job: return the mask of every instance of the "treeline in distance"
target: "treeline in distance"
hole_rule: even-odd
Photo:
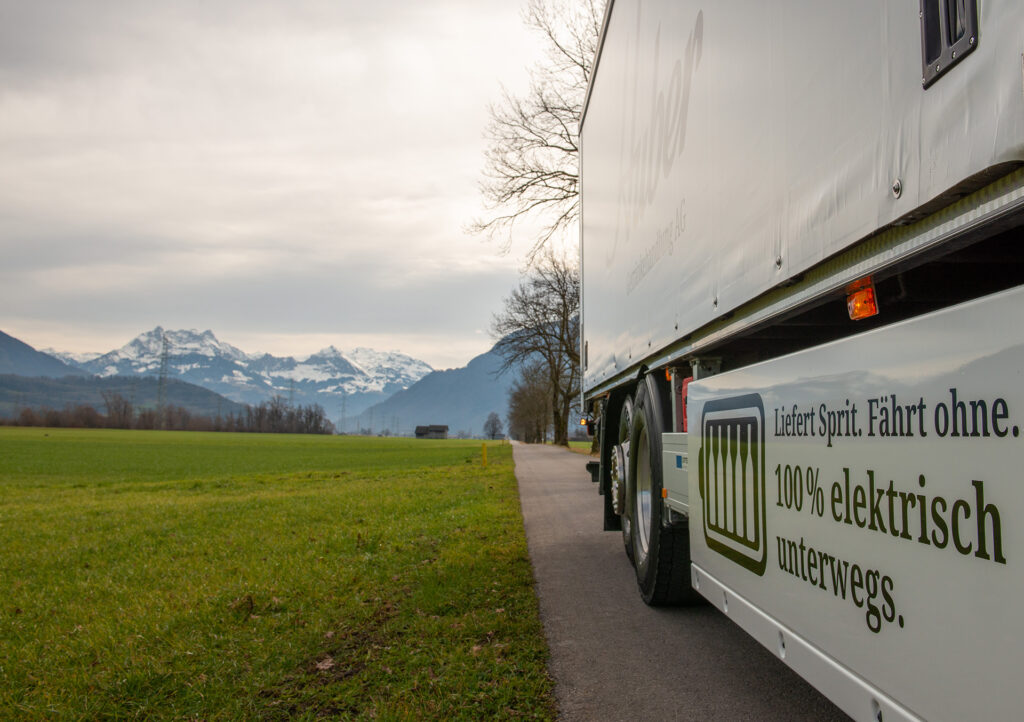
[[[44,427],[145,429],[266,433],[335,434],[335,426],[326,416],[322,407],[316,404],[305,406],[292,406],[279,397],[255,406],[246,405],[243,411],[214,416],[193,413],[181,406],[168,405],[161,408],[137,408],[120,394],[103,392],[106,414],[102,414],[89,404],[69,404],[61,410],[50,408],[22,408],[13,419],[0,419],[1,425]]]

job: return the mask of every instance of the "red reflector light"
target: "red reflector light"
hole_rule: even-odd
[[[854,291],[848,294],[847,301],[849,316],[851,320],[862,320],[877,315],[879,311],[874,286],[871,285]]]

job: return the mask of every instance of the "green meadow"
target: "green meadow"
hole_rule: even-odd
[[[10,428],[0,428],[0,719],[554,719],[555,711],[509,446],[489,444],[484,468],[480,442],[308,436]]]

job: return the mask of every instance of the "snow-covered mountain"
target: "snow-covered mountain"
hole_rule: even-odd
[[[83,353],[67,352],[58,351],[51,348],[41,349],[41,352],[58,359],[71,366],[77,368],[82,364],[92,360],[103,354],[96,352],[87,352]]]
[[[168,330],[158,327],[140,335],[121,348],[99,355],[77,355],[49,352],[71,365],[100,376],[131,375],[160,375],[166,344],[167,375],[207,388],[235,401],[257,404],[280,395],[297,405],[320,404],[331,418],[338,420],[357,414],[366,408],[413,384],[433,370],[427,363],[397,352],[380,352],[360,347],[346,354],[331,346],[303,359],[246,353],[216,338],[212,331]]]

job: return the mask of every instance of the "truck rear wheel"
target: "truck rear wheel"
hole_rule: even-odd
[[[650,373],[640,384],[637,391],[629,440],[630,456],[628,480],[629,499],[628,504],[632,542],[632,555],[641,596],[646,603],[653,606],[693,603],[699,597],[690,586],[688,527],[682,522],[671,526],[663,516],[662,434],[665,429],[660,390],[656,376]]]
[[[622,531],[622,519],[621,512],[616,510],[613,495],[613,465],[616,460],[616,451],[618,447],[619,421],[619,414],[621,410],[621,395],[617,398],[611,396],[603,402],[598,427],[598,440],[600,452],[599,469],[599,492],[603,497],[604,517],[603,530],[608,531]]]
[[[633,401],[628,395],[624,400],[619,415],[619,419],[614,444],[611,451],[611,501],[613,510],[621,516],[621,529],[625,551],[630,560],[633,561],[633,545],[631,516],[629,512],[629,496],[627,484],[630,454],[630,437],[633,421]]]

